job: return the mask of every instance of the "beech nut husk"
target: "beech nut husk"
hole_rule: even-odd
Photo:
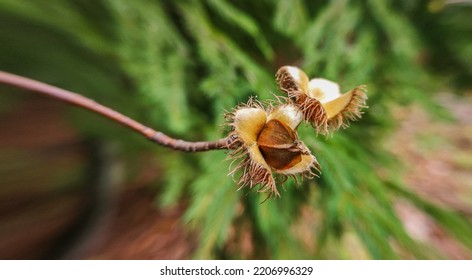
[[[273,174],[278,174],[283,177],[301,175],[307,177],[315,176],[315,171],[319,171],[319,166],[317,160],[310,152],[303,142],[299,140],[296,130],[302,119],[302,114],[298,108],[292,104],[280,104],[276,107],[270,105],[266,110],[261,103],[251,99],[248,103],[237,107],[232,113],[227,114],[228,122],[232,129],[231,136],[237,139],[240,145],[238,149],[234,151],[229,156],[239,163],[230,174],[234,175],[237,171],[241,171],[241,176],[238,182],[240,188],[247,186],[251,188],[260,185],[259,191],[267,192],[271,195],[280,196]]]
[[[276,80],[280,89],[298,106],[303,115],[303,119],[311,124],[320,133],[325,134],[343,127],[344,128],[348,126],[350,121],[356,120],[360,118],[362,114],[361,110],[366,107],[366,87],[361,85],[343,94],[341,94],[339,85],[335,82],[320,78],[316,78],[309,80],[308,76],[299,68],[292,66],[283,66],[276,72]]]

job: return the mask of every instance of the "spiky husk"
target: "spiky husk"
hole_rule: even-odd
[[[290,169],[284,170],[277,170],[269,166],[263,157],[257,142],[253,143],[249,143],[244,141],[237,132],[237,128],[235,123],[238,110],[245,109],[263,109],[263,105],[259,102],[251,98],[248,103],[240,105],[232,112],[225,115],[229,125],[232,129],[230,133],[230,137],[235,140],[233,145],[238,148],[229,153],[228,158],[232,160],[232,165],[237,162],[236,167],[228,174],[233,176],[237,173],[241,172],[241,176],[238,180],[239,189],[246,187],[252,188],[259,186],[258,192],[265,192],[269,193],[269,197],[280,197],[274,177],[274,173],[280,180],[276,180],[282,184],[286,181],[289,176],[293,178],[298,185],[297,176],[310,178],[317,176],[315,172],[319,172],[320,167],[314,156],[310,152],[302,142],[297,145],[297,149],[302,153],[303,157],[309,156],[310,159],[305,168],[301,168],[290,171]],[[278,108],[271,104],[267,104],[267,110],[264,111],[269,115]],[[278,105],[287,106],[293,102],[288,99],[282,100],[278,99]],[[291,129],[295,129],[299,124],[292,124]]]
[[[286,93],[288,96],[296,101],[297,98],[305,94],[305,89],[300,88],[287,69],[286,65],[285,67],[282,67],[277,71],[276,76],[276,81],[278,85],[280,90]]]
[[[334,131],[340,128],[344,128],[349,127],[350,121],[354,121],[361,118],[363,112],[360,109],[367,108],[366,103],[367,98],[366,91],[366,85],[362,85],[352,90],[352,97],[350,101],[346,107],[339,113],[333,117],[328,120],[328,131]]]
[[[259,185],[260,187],[258,191],[263,192],[268,192],[270,197],[271,196],[281,197],[277,189],[276,184],[269,167],[255,161],[251,156],[249,150],[252,146],[257,144],[255,143],[250,146],[242,140],[236,132],[235,121],[235,114],[238,110],[250,108],[261,109],[267,112],[267,111],[261,103],[253,98],[250,98],[247,103],[237,106],[233,112],[227,113],[225,116],[227,123],[231,128],[230,137],[234,139],[237,144],[234,145],[239,147],[228,154],[228,159],[232,160],[231,166],[236,162],[238,162],[236,166],[228,175],[233,176],[239,171],[242,171],[241,176],[238,180],[237,183],[240,189],[247,187],[251,189]]]
[[[352,98],[344,109],[334,116],[329,117],[325,108],[320,101],[307,95],[307,88],[304,88],[304,83],[301,78],[297,79],[290,73],[288,65],[279,69],[276,74],[276,80],[280,90],[287,94],[288,98],[294,102],[299,107],[303,114],[304,121],[309,123],[315,128],[318,133],[327,134],[332,132],[340,128],[344,128],[348,127],[350,122],[359,119],[362,114],[361,109],[366,108],[365,104],[367,97],[365,93],[366,89],[364,85],[358,87],[352,90]],[[298,69],[303,77],[305,76],[302,70]]]
[[[321,103],[317,100],[306,95],[299,97],[297,104],[302,112],[304,117],[304,120],[312,125],[318,133],[323,134],[327,134],[329,131],[328,122],[328,118],[325,110]]]
[[[297,83],[289,72],[287,67],[281,67],[276,74],[276,81],[278,85],[280,90],[287,94],[288,98],[294,102],[300,109],[303,114],[304,121],[310,123],[316,130],[318,132],[325,135],[328,131],[328,121],[326,113],[322,105],[318,100],[309,97],[306,93],[307,88],[300,88]]]
[[[250,155],[248,148],[241,147],[240,149],[230,154],[229,157],[235,161],[239,160],[238,165],[228,174],[232,176],[237,172],[241,170],[242,174],[237,183],[240,189],[247,187],[251,189],[259,185],[260,187],[258,191],[261,192],[267,192],[271,196],[280,197],[274,178],[273,178],[271,170],[255,161]]]
[[[280,174],[294,178],[297,183],[296,176],[301,176],[299,177],[304,178],[311,179],[315,177],[319,177],[319,175],[317,175],[321,173],[321,167],[318,162],[316,158],[311,153],[307,156],[309,156],[310,162],[304,169],[304,171],[297,173],[290,173],[290,169],[288,173],[283,171],[277,174]]]

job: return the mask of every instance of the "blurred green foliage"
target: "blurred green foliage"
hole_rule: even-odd
[[[300,128],[301,139],[310,147],[323,168],[320,179],[306,180],[297,187],[290,179],[282,191],[282,198],[261,203],[265,196],[237,189],[233,179],[227,176],[229,163],[221,151],[190,155],[155,147],[121,128],[88,114],[81,114],[76,123],[85,133],[121,142],[123,148],[131,154],[152,153],[163,169],[156,200],[161,207],[168,207],[184,199],[189,205],[182,221],[200,234],[195,258],[351,258],[357,255],[343,247],[343,237],[352,235],[371,259],[440,258],[438,253],[411,238],[395,213],[394,202],[399,199],[408,200],[444,227],[468,248],[472,250],[472,227],[469,220],[457,213],[425,201],[402,185],[400,164],[381,146],[396,126],[390,110],[394,104],[420,103],[434,116],[445,116],[444,110],[432,101],[432,95],[440,89],[471,86],[472,74],[471,24],[472,6],[447,5],[442,1],[405,0],[399,1],[350,1],[344,0],[322,1],[234,1],[220,0],[184,1],[114,0],[0,0],[0,68],[81,93],[170,135],[191,140],[222,138],[223,113],[254,95],[261,99],[273,98],[272,93],[279,94],[274,79],[275,70],[284,65],[297,65],[312,77],[318,76],[338,81],[344,92],[360,84],[368,84],[369,107],[362,120],[328,138],[318,137],[312,128]],[[254,249],[250,253],[226,246],[249,231]],[[309,238],[297,231],[301,224]],[[303,216],[304,211],[312,214],[312,220]]]

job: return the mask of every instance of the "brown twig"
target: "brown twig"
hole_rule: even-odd
[[[0,83],[39,93],[53,98],[91,111],[108,118],[143,135],[150,140],[160,145],[177,150],[188,152],[195,152],[222,149],[231,149],[234,141],[231,137],[224,138],[214,141],[190,142],[170,137],[161,132],[152,129],[118,112],[113,110],[79,94],[24,77],[1,71],[0,72]]]

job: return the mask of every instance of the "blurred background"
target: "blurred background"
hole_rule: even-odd
[[[98,0],[0,0],[0,69],[35,79],[80,93],[169,135],[189,140],[213,140],[224,136],[224,113],[254,95],[263,101],[279,94],[273,75],[281,65],[297,65],[311,77],[322,77],[339,82],[343,92],[362,84],[368,85],[368,107],[361,120],[327,138],[316,134],[312,128],[300,127],[300,136],[323,166],[320,179],[305,180],[297,187],[290,179],[281,191],[283,197],[260,204],[267,196],[243,189],[238,192],[236,184],[228,175],[229,165],[224,151],[189,154],[159,147],[128,130],[99,116],[32,93],[0,85],[0,259],[468,259],[472,258],[472,16],[472,1],[411,0],[253,1],[204,0],[200,1]]]

